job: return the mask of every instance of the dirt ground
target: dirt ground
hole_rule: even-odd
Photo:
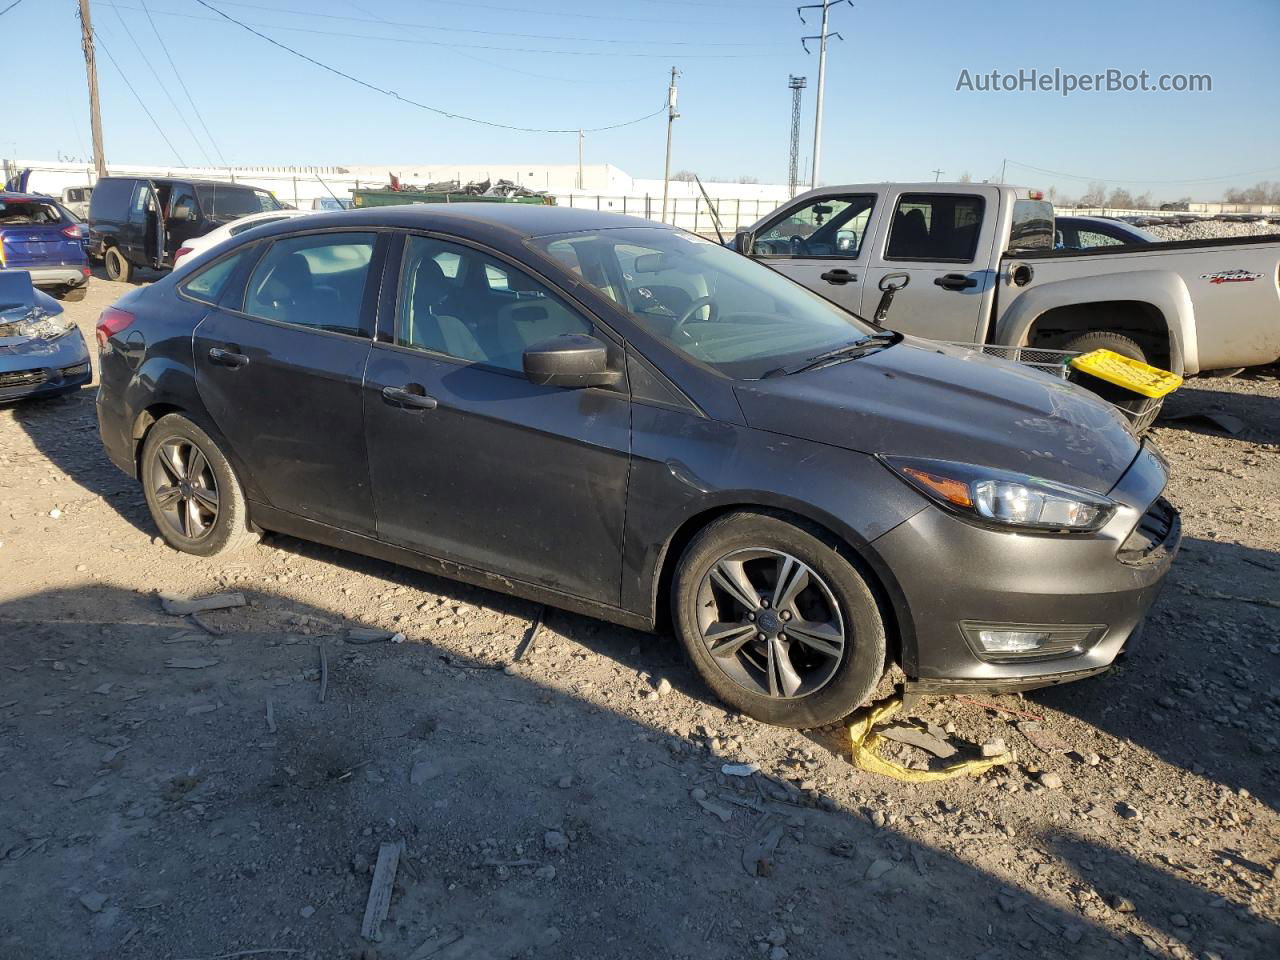
[[[915,786],[855,770],[842,728],[800,733],[769,728],[720,708],[685,664],[675,643],[553,610],[526,656],[515,659],[540,612],[537,605],[274,535],[230,562],[202,561],[158,545],[138,487],[108,462],[97,441],[93,393],[0,409],[0,956],[6,960],[161,960],[242,956],[400,960],[483,958],[1114,958],[1147,956],[1274,960],[1280,950],[1280,385],[1275,368],[1235,379],[1196,379],[1171,399],[1169,413],[1230,413],[1245,425],[1237,436],[1191,420],[1168,421],[1152,434],[1173,465],[1169,495],[1182,510],[1187,540],[1141,642],[1106,676],[1021,697],[926,701],[914,714],[958,742],[1006,741],[1019,760],[974,778]],[[359,933],[381,845],[403,844],[389,916],[377,944]],[[165,614],[156,594],[192,596],[240,590],[249,605],[185,619]],[[86,302],[67,307],[90,339],[97,312],[125,288],[97,279]],[[402,632],[406,642],[348,643],[352,626]],[[721,773],[724,763],[758,763],[760,772],[742,778]],[[919,765],[926,754],[895,745],[901,758]]]

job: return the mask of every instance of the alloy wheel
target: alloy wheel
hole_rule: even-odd
[[[206,457],[193,442],[176,437],[160,445],[154,453],[151,474],[152,492],[157,509],[174,531],[191,540],[202,540],[212,532],[217,520],[219,508],[219,495],[216,476]]]
[[[845,655],[847,640],[843,617],[832,590],[814,569],[788,553],[766,548],[746,548],[729,553],[712,565],[701,581],[697,596],[697,623],[700,636],[715,665],[734,682],[755,694],[781,699],[805,697],[824,687],[835,675]]]

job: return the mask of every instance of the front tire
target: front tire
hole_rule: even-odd
[[[158,420],[148,433],[142,447],[139,473],[143,483],[145,499],[161,535],[169,545],[183,552],[205,557],[235,553],[256,541],[259,536],[249,527],[247,507],[242,487],[230,463],[214,439],[199,426],[180,414],[169,414]]]
[[[675,573],[672,595],[673,615],[677,633],[696,669],[720,699],[757,720],[778,726],[812,728],[841,720],[864,702],[882,676],[886,661],[886,635],[878,604],[867,583],[826,534],[765,513],[737,512],[713,520],[685,549]]]
[[[133,270],[132,265],[124,256],[117,247],[109,247],[104,254],[104,265],[108,278],[117,282],[130,282]]]

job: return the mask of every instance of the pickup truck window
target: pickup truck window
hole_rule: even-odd
[[[1050,249],[1054,246],[1054,212],[1052,204],[1042,201],[1025,199],[1015,201],[1013,205],[1009,249],[1020,251]]]
[[[757,256],[856,259],[860,253],[875,199],[873,195],[853,195],[841,197],[824,197],[802,206],[787,210],[776,220],[762,228],[755,237],[754,252]]]
[[[973,262],[983,218],[984,202],[980,196],[933,194],[902,194],[894,213],[884,259],[935,262]]]

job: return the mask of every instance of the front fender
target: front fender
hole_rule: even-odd
[[[1056,280],[1036,285],[1020,293],[998,319],[993,335],[993,342],[1002,345],[1023,345],[1035,320],[1054,308],[1122,301],[1144,303],[1156,309],[1164,319],[1170,342],[1170,363],[1175,372],[1191,375],[1199,372],[1199,354],[1194,321],[1194,310],[1190,293],[1181,277],[1174,272],[1150,270]]]

